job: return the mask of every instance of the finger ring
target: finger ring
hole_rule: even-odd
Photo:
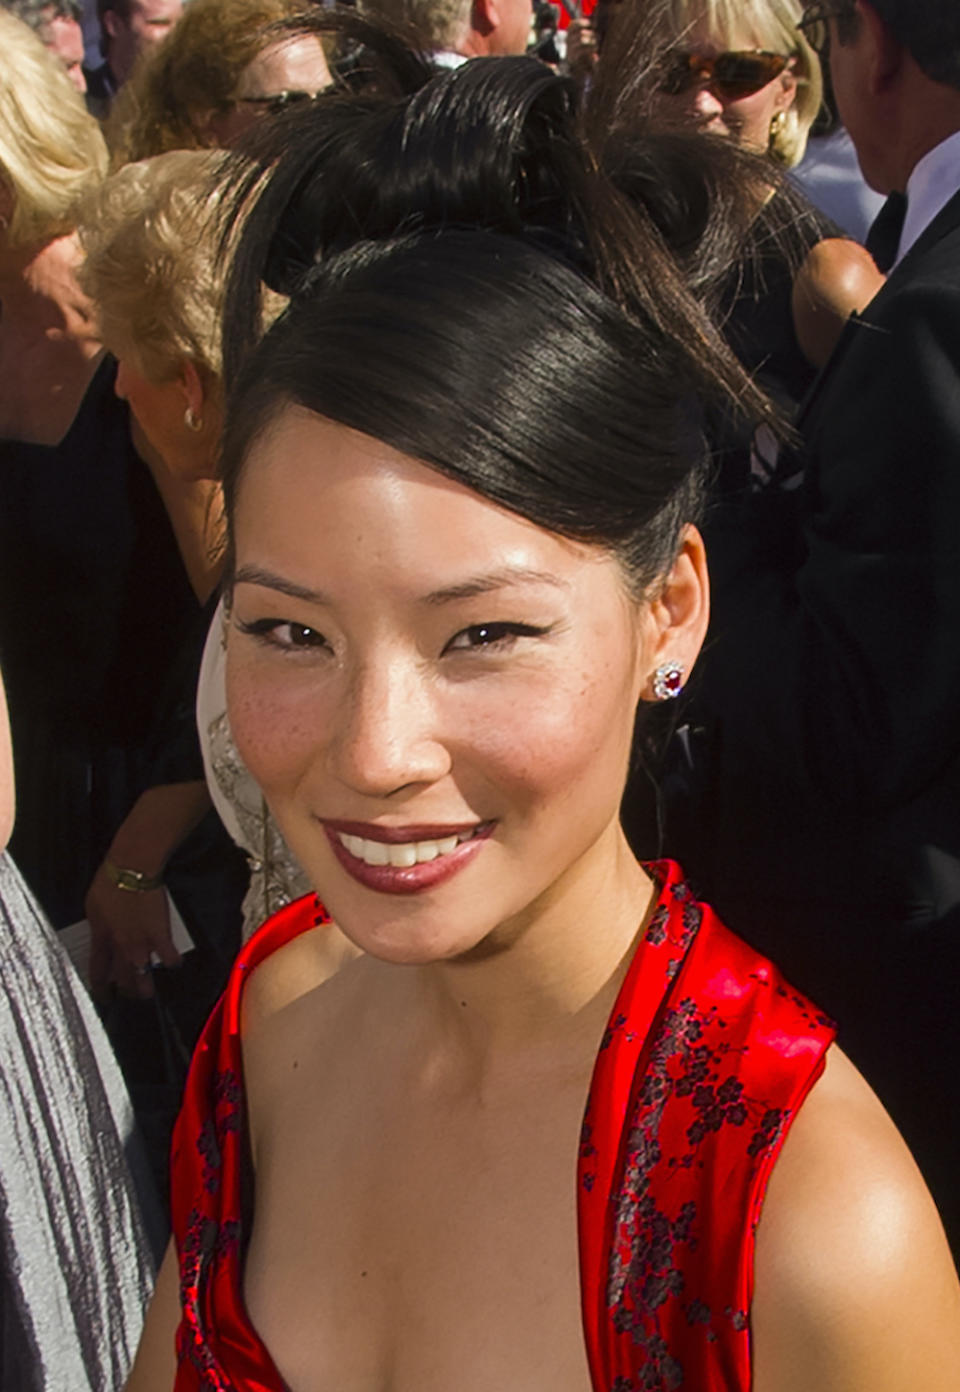
[[[138,977],[145,977],[151,974],[151,969],[149,963],[134,967],[134,974]]]

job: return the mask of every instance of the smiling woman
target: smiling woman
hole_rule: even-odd
[[[661,88],[663,102],[689,121],[767,152],[780,164],[793,167],[803,156],[808,132],[820,109],[823,88],[819,60],[798,23],[804,13],[800,0],[665,0],[639,0],[644,8],[661,10],[664,29],[672,35],[676,50],[667,66]]]
[[[654,609],[637,603],[618,559],[537,526],[390,448],[303,410],[282,414],[250,457],[238,495],[233,623],[228,650],[229,697],[236,739],[314,883],[321,885],[353,940],[382,957],[409,962],[451,957],[510,936],[536,915],[539,898],[573,866],[593,883],[596,847],[617,839],[617,804],[629,755],[636,704],[658,662],[668,654],[689,667],[706,615],[702,553],[692,533],[684,539],[669,592]],[[301,459],[316,457],[323,487],[304,497]],[[315,537],[332,526],[329,544],[318,554]],[[369,890],[388,895],[371,916]],[[578,816],[569,816],[572,789],[577,788]]]
[[[865,1085],[832,1046],[832,1025],[697,901],[674,864],[638,865],[617,819],[637,708],[672,696],[695,660],[707,620],[707,570],[695,522],[703,448],[692,423],[691,391],[750,392],[653,226],[662,179],[632,208],[577,142],[567,88],[534,60],[485,60],[433,77],[408,97],[324,101],[278,128],[237,197],[259,193],[240,247],[228,333],[234,359],[250,332],[243,310],[263,271],[293,301],[233,377],[222,458],[230,534],[229,700],[234,732],[289,841],[323,893],[282,910],[248,944],[196,1057],[174,1146],[174,1236],[131,1390],[242,1388],[337,1392],[621,1392],[686,1385],[704,1392],[947,1389],[960,1353],[960,1294],[932,1206],[901,1143]],[[362,956],[286,1004],[274,986],[290,953],[330,911]],[[714,157],[696,149],[688,173]]]

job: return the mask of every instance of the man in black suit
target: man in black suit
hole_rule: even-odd
[[[680,828],[668,846],[688,862],[694,881],[734,928],[769,954],[841,1024],[840,1041],[879,1093],[914,1151],[941,1209],[956,1256],[960,1250],[960,4],[943,0],[831,0],[807,7],[803,27],[822,24],[838,105],[870,184],[882,194],[907,194],[905,220],[888,232],[890,279],[863,314],[853,319],[799,413],[800,455],[782,459],[770,485],[715,521],[715,626],[690,707],[697,824]]]

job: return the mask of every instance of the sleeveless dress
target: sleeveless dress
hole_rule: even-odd
[[[797,1110],[820,1075],[834,1032],[832,1024],[784,982],[774,966],[726,930],[710,909],[696,901],[675,863],[647,865],[659,897],[615,1003],[596,1061],[581,1137],[577,1181],[584,1336],[595,1392],[653,1392],[684,1387],[694,1392],[749,1392],[751,1380],[749,1326],[755,1233],[769,1176]],[[243,983],[259,962],[301,933],[329,921],[317,898],[304,898],[279,911],[247,944],[195,1054],[173,1146],[173,1227],[180,1261],[182,1316],[177,1335],[178,1371],[174,1392],[284,1392],[284,1382],[249,1320],[242,1298],[242,1262],[249,1230],[252,1179],[245,1132],[240,1025]]]

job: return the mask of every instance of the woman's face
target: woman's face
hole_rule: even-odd
[[[263,49],[241,74],[231,103],[226,111],[209,114],[203,124],[211,144],[225,148],[231,148],[243,134],[261,118],[291,101],[311,99],[332,82],[321,41],[314,35],[304,35],[274,43]]]
[[[289,406],[250,450],[235,509],[235,577],[228,642],[228,703],[234,737],[293,849],[343,930],[362,948],[390,961],[419,962],[445,959],[470,950],[501,927],[522,928],[540,904],[619,844],[618,811],[638,699],[646,686],[659,634],[656,605],[640,606],[627,594],[619,564],[605,552],[548,533],[381,443],[298,408]]]
[[[691,75],[690,85],[677,94],[661,93],[662,110],[675,118],[714,133],[731,137],[743,146],[760,151],[766,151],[770,144],[772,123],[779,114],[790,109],[796,99],[797,79],[791,63],[784,71],[748,95],[735,97],[705,76]],[[766,48],[749,30],[720,35],[703,20],[684,32],[681,52],[706,60],[726,52],[751,53]]]

